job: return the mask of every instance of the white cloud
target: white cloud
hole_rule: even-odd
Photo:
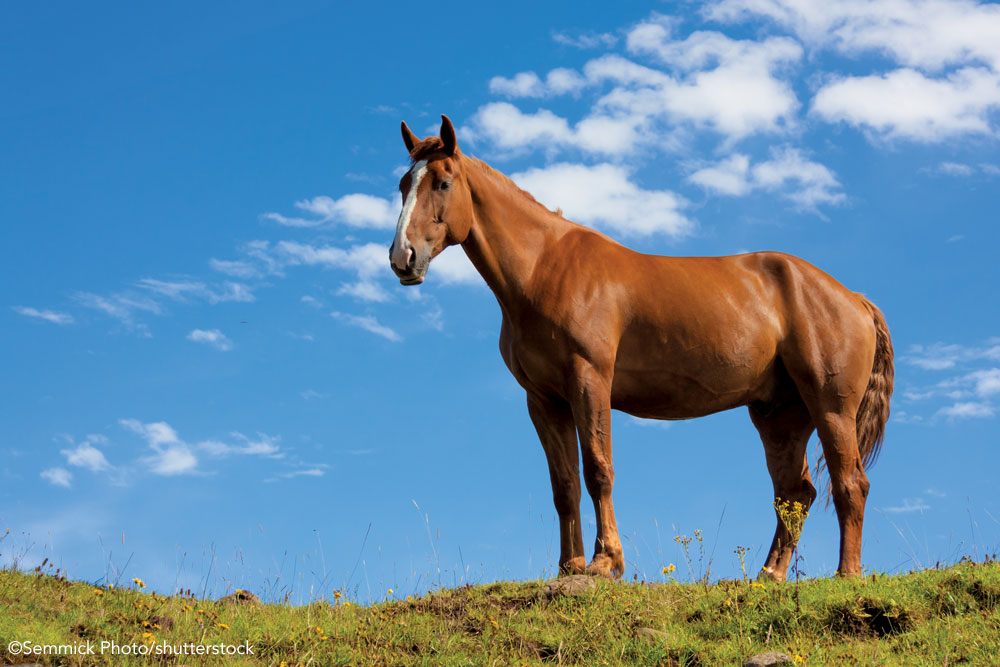
[[[180,442],[177,433],[170,425],[165,422],[143,423],[135,419],[120,419],[119,424],[123,427],[139,435],[148,441],[150,445],[156,446],[173,444]]]
[[[339,293],[349,295],[363,300],[381,302],[389,300],[391,296],[376,281],[378,277],[387,278],[391,276],[386,246],[374,243],[359,245],[344,249],[333,246],[317,246],[291,241],[280,241],[276,247],[276,253],[286,265],[296,265],[321,266],[327,268],[349,270],[356,272],[358,280],[341,286]]]
[[[146,325],[136,320],[136,312],[146,312],[154,314],[162,314],[162,308],[159,303],[147,296],[121,293],[104,296],[87,292],[78,292],[73,296],[82,306],[99,311],[117,320],[127,329],[146,337],[151,335]]]
[[[1000,369],[994,365],[1000,360],[1000,338],[992,338],[979,345],[967,345],[936,343],[931,345],[912,345],[907,352],[899,357],[902,361],[930,372],[951,371],[951,376],[924,387],[908,387],[899,397],[907,401],[947,400],[946,404],[931,415],[936,419],[944,418],[950,421],[973,418],[992,418],[996,413],[995,399],[1000,393]],[[954,371],[964,368],[959,374]]]
[[[993,368],[986,370],[973,371],[966,378],[974,383],[975,391],[978,395],[985,397],[1000,393],[1000,368]]]
[[[177,301],[184,301],[189,297],[200,298],[211,304],[216,304],[222,302],[253,302],[255,298],[250,288],[245,284],[227,281],[220,286],[210,287],[203,282],[191,280],[178,280],[168,281],[149,278],[145,278],[138,281],[138,286],[155,293]]]
[[[248,262],[239,260],[220,260],[212,257],[209,262],[211,268],[214,270],[224,274],[247,279],[252,278],[258,278],[263,275],[260,269]]]
[[[372,316],[359,316],[335,311],[331,313],[332,317],[348,324],[365,330],[394,342],[398,342],[403,339],[395,330],[378,322],[376,318]]]
[[[284,478],[291,478],[303,476],[316,477],[320,477],[325,475],[325,470],[317,467],[307,468],[288,472],[279,475]]]
[[[381,302],[385,302],[391,300],[391,295],[381,286],[369,280],[343,284],[337,291],[337,294],[352,296],[362,301]]]
[[[22,315],[60,325],[72,324],[74,319],[70,314],[48,310],[39,310],[31,307],[19,306],[12,306],[13,310]]]
[[[969,356],[969,349],[961,345],[936,343],[931,345],[912,345],[903,359],[909,363],[917,366],[926,370],[942,370],[954,367],[957,362]]]
[[[314,227],[333,222],[341,222],[351,226],[363,228],[390,229],[395,226],[400,206],[399,197],[388,199],[361,193],[353,193],[334,199],[328,196],[320,196],[296,202],[294,206],[316,217],[311,218],[287,217],[277,213],[264,213],[263,217],[284,226],[299,227]]]
[[[512,98],[534,97],[538,98],[577,92],[587,85],[587,80],[575,70],[564,68],[557,68],[549,71],[544,82],[534,71],[521,72],[510,78],[495,76],[490,80],[489,85],[490,92]]]
[[[704,10],[709,19],[736,22],[764,16],[791,30],[814,49],[831,49],[853,58],[876,52],[898,65],[892,72],[842,78],[826,84],[817,94],[812,108],[815,115],[831,122],[843,121],[871,132],[873,137],[938,142],[963,134],[996,134],[996,128],[989,120],[1000,104],[1000,5],[963,0],[892,0],[888,2],[801,0],[721,0]]]
[[[566,120],[545,109],[540,110],[533,114],[526,114],[510,103],[496,102],[480,107],[471,120],[466,132],[471,132],[474,137],[485,137],[497,147],[506,150],[543,147],[550,145],[573,145],[574,134]]]
[[[197,448],[205,451],[209,454],[216,457],[224,457],[236,455],[249,455],[262,456],[268,458],[283,458],[284,454],[278,445],[280,438],[262,433],[258,433],[256,439],[252,439],[239,432],[234,432],[230,435],[242,443],[234,445],[217,440],[208,440],[197,443]]]
[[[535,72],[521,72],[511,78],[496,76],[489,81],[489,89],[491,93],[503,95],[510,97],[541,97],[546,94],[545,85]]]
[[[963,177],[969,176],[975,174],[975,169],[969,165],[947,161],[941,163],[937,169],[942,173],[954,176]]]
[[[319,399],[328,398],[328,395],[317,391],[312,389],[311,389],[300,392],[300,396],[307,401],[315,399]]]
[[[232,350],[234,346],[231,340],[218,329],[207,330],[195,329],[190,332],[186,338],[193,342],[204,343],[212,346],[221,351],[228,351]]]
[[[119,425],[139,435],[146,440],[150,448],[154,451],[154,455],[141,459],[142,463],[148,467],[151,472],[158,475],[169,476],[195,472],[198,461],[188,445],[180,440],[175,430],[165,422],[143,423],[134,419],[119,419]]]
[[[922,512],[931,509],[930,505],[928,505],[922,498],[919,497],[915,498],[904,498],[902,504],[898,506],[888,507],[884,508],[883,511],[891,513],[903,513]]]
[[[324,304],[314,297],[310,295],[305,295],[300,298],[300,302],[304,303],[314,308],[321,308]]]
[[[66,457],[68,465],[83,467],[93,472],[97,472],[110,469],[110,465],[103,453],[88,441],[83,441],[75,447],[71,449],[64,449],[60,451]]]
[[[942,370],[954,367],[958,363],[979,360],[989,360],[1000,361],[1000,338],[991,338],[980,346],[970,346],[955,344],[936,343],[929,345],[911,345],[903,360],[926,370]]]
[[[958,178],[969,178],[975,176],[984,176],[990,178],[1000,176],[1000,167],[989,163],[980,163],[976,165],[949,161],[942,161],[937,167],[921,170],[935,174],[941,174]]]
[[[774,132],[791,123],[799,103],[789,84],[776,76],[780,69],[801,59],[803,49],[793,40],[781,37],[772,37],[761,41],[732,39],[718,32],[698,31],[681,40],[671,38],[671,26],[655,17],[636,26],[628,35],[627,44],[629,52],[654,56],[683,75],[662,88],[663,110],[677,117],[710,127],[735,139],[758,132]]]
[[[680,237],[690,233],[695,224],[681,213],[687,202],[675,193],[664,190],[645,190],[635,184],[624,167],[605,163],[589,166],[578,164],[559,163],[543,168],[534,168],[513,175],[512,179],[552,209],[561,208],[569,219],[591,225],[606,227],[627,235],[637,236],[659,233],[674,237]]]
[[[554,32],[552,35],[553,40],[562,45],[582,49],[605,48],[612,48],[618,41],[618,37],[610,33],[600,33],[590,32],[571,35],[566,32]]]
[[[753,188],[748,179],[750,172],[750,160],[748,156],[736,153],[710,166],[703,167],[689,176],[688,181],[692,182],[718,194],[734,196],[740,196],[748,194]]]
[[[1000,64],[1000,7],[994,4],[960,0],[893,0],[886,2],[871,2],[866,0],[723,0],[711,4],[704,10],[708,18],[734,22],[763,15],[792,30],[806,42],[819,47],[829,47],[852,57],[867,52],[882,53],[905,65],[931,70],[967,63],[988,63],[996,69]]]
[[[521,72],[511,77],[494,77],[490,83],[491,92],[511,98],[543,98],[610,86],[575,124],[545,108],[526,113],[506,102],[495,102],[480,107],[463,130],[467,139],[485,139],[502,152],[578,149],[588,153],[610,156],[632,152],[641,147],[663,150],[675,147],[678,129],[687,126],[715,131],[731,142],[759,132],[783,132],[793,125],[799,102],[789,83],[782,78],[782,71],[802,59],[802,49],[792,38],[772,37],[758,41],[733,39],[714,31],[696,32],[681,40],[671,34],[676,21],[656,14],[629,30],[625,46],[631,54],[656,60],[664,69],[647,67],[615,54],[607,54],[586,62],[581,72],[556,67],[543,77],[533,71]]]
[[[54,485],[68,488],[71,486],[72,474],[66,469],[58,467],[54,467],[41,471],[40,476]]]
[[[179,302],[187,302],[191,299],[199,299],[210,304],[226,302],[252,302],[256,299],[251,288],[246,284],[232,281],[210,284],[191,279],[166,280],[151,278],[142,278],[135,284],[144,291],[138,292],[132,290],[104,295],[87,292],[77,292],[73,298],[83,306],[103,313],[117,320],[129,330],[145,337],[151,337],[149,326],[137,320],[139,313],[164,314],[162,302],[164,298]],[[257,257],[266,256],[267,243],[259,247],[260,242],[254,242],[258,247],[247,244],[243,249],[247,254]],[[214,269],[232,271],[231,264],[222,263],[218,260],[212,260]],[[238,271],[249,271],[251,266],[243,261]]]
[[[837,191],[841,185],[830,170],[822,164],[808,160],[800,150],[790,147],[771,150],[771,159],[755,165],[752,169],[754,183],[767,190],[778,191],[786,198],[806,208],[812,208],[819,204],[837,204],[843,202],[845,195]]]
[[[980,402],[969,401],[967,402],[958,402],[951,406],[943,408],[938,411],[937,416],[947,417],[950,420],[973,418],[986,418],[994,416],[995,412],[994,408],[988,404]]]
[[[441,252],[430,264],[429,273],[432,278],[445,284],[454,285],[464,284],[469,285],[484,285],[482,278],[461,247],[452,246]]]
[[[156,454],[143,460],[153,473],[164,476],[171,476],[195,472],[198,460],[187,445],[177,445],[156,450]]]
[[[944,77],[930,78],[913,69],[903,68],[885,74],[842,78],[823,86],[815,96],[811,112],[830,122],[842,121],[854,126],[868,129],[887,139],[901,138],[925,142],[939,142],[962,134],[990,134],[994,132],[989,120],[990,113],[1000,108],[1000,75],[984,68],[963,68]]]

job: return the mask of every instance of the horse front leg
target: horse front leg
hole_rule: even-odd
[[[568,404],[561,399],[552,399],[528,393],[528,411],[547,457],[555,507],[559,517],[560,529],[560,549],[559,566],[560,574],[584,573],[586,564],[580,520],[580,502],[581,496],[576,431],[572,413]]]
[[[585,483],[594,505],[597,527],[594,557],[587,569],[587,573],[620,578],[624,573],[624,556],[617,528],[612,498],[614,472],[612,455],[610,378],[606,378],[590,365],[582,363],[577,368],[577,385],[572,393],[571,405],[582,452]]]

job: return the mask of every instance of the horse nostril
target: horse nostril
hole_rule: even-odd
[[[407,270],[411,270],[415,267],[416,258],[415,254],[412,248],[407,248],[406,253],[407,258],[406,261],[406,266]]]

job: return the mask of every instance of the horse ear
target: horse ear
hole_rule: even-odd
[[[448,117],[442,114],[442,122],[440,132],[440,137],[443,143],[443,149],[446,154],[453,155],[459,152],[455,130],[452,123]]]
[[[412,153],[414,148],[420,140],[409,128],[404,120],[401,124],[401,131],[404,143],[407,149],[408,153]]]

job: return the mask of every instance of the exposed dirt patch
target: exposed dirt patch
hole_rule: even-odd
[[[828,610],[827,623],[834,631],[847,635],[859,637],[882,637],[909,631],[915,626],[915,620],[909,612],[894,603],[864,597],[857,600],[831,605]]]
[[[522,652],[530,657],[534,657],[543,661],[557,661],[560,655],[560,647],[533,640],[523,639]]]
[[[991,610],[1000,605],[1000,587],[989,585],[979,581],[974,581],[968,588],[968,592],[976,601],[983,610]]]
[[[254,594],[247,591],[239,590],[234,593],[223,597],[219,599],[219,602],[233,603],[256,606],[260,606],[262,603],[260,599]]]

